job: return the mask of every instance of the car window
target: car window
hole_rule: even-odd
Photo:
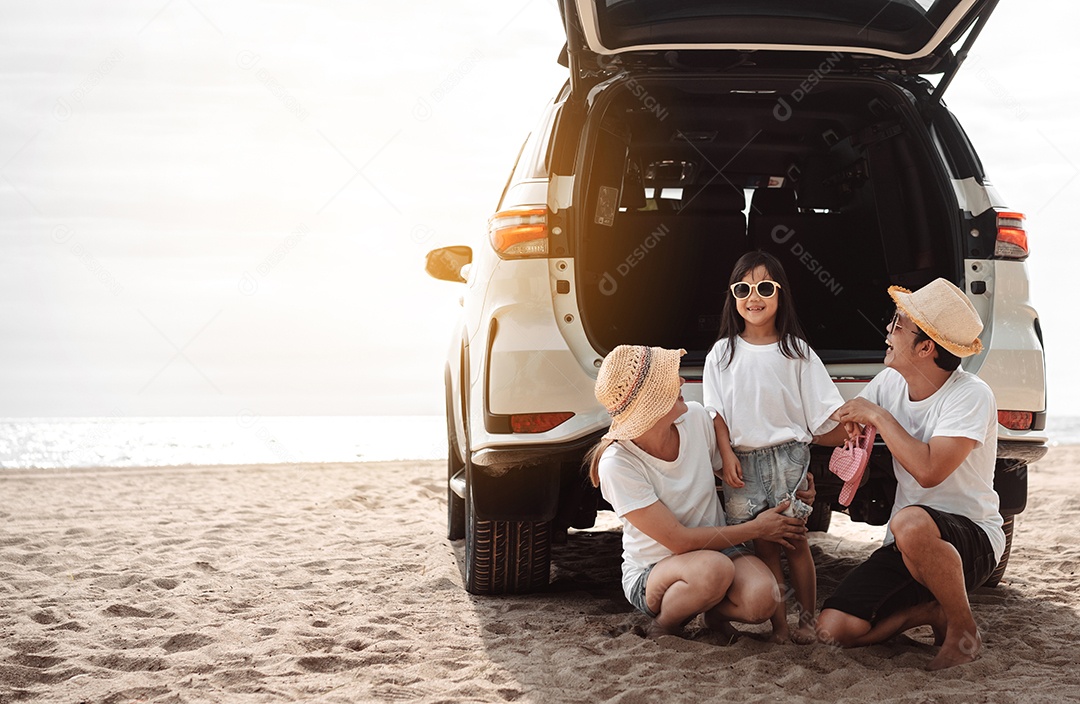
[[[790,0],[759,0],[753,3],[725,1],[686,3],[661,2],[657,0],[594,0],[597,25],[601,42],[609,48],[676,43],[789,43],[796,36],[799,43],[870,48],[910,53],[930,42],[938,31],[952,20],[952,13],[962,4],[961,0],[923,0],[899,2],[851,2],[847,1],[797,2]]]
[[[552,105],[544,113],[536,127],[528,136],[519,155],[509,183],[504,191],[503,198],[510,184],[530,179],[546,178],[547,174],[545,165],[547,149],[554,119],[558,106]],[[500,208],[502,202],[500,197]]]
[[[531,136],[531,133],[522,144],[514,163],[514,166],[511,170],[510,175],[503,189],[498,202],[497,210],[501,210],[503,206],[503,203],[510,186],[514,181],[514,177],[518,169],[522,154],[523,154]]]
[[[981,181],[984,176],[983,166],[974,148],[959,122],[951,112],[943,108],[934,115],[932,126],[932,130],[936,138],[935,142],[943,149],[953,177],[962,179],[974,177]]]

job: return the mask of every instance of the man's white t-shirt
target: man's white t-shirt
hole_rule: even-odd
[[[1003,521],[999,513],[999,499],[993,487],[997,447],[997,404],[989,386],[977,376],[958,368],[934,394],[920,401],[910,400],[907,382],[899,372],[887,367],[873,379],[859,395],[889,412],[908,433],[921,442],[927,443],[934,437],[962,437],[976,440],[976,446],[952,474],[936,487],[923,488],[894,456],[893,465],[898,484],[891,517],[904,507],[917,504],[969,518],[987,533],[997,561],[1005,549],[1005,538],[1002,528]],[[890,544],[894,539],[889,530],[882,544]]]
[[[843,400],[823,363],[813,350],[803,341],[797,341],[807,359],[784,357],[778,343],[755,346],[736,336],[735,353],[730,365],[726,365],[730,343],[726,338],[717,341],[707,356],[703,372],[703,399],[705,407],[720,414],[729,428],[732,446],[738,451],[749,451],[793,441],[809,443],[813,436],[828,432],[838,425],[828,417],[843,404]]]
[[[688,402],[688,411],[675,422],[680,440],[679,456],[673,461],[664,461],[646,453],[630,441],[614,442],[602,455],[598,467],[601,491],[623,523],[623,545],[622,586],[628,598],[638,578],[647,568],[674,553],[633,526],[624,516],[631,511],[647,507],[658,501],[662,502],[683,526],[692,528],[706,526],[722,527],[726,525],[724,513],[717,495],[714,474],[722,465],[711,418],[700,404]]]

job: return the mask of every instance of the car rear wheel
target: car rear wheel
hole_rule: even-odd
[[[510,521],[491,521],[479,519],[476,514],[472,482],[468,482],[466,505],[466,588],[469,593],[483,595],[530,592],[546,587],[549,579],[551,534],[550,522]]]
[[[984,584],[984,586],[995,587],[999,585],[1007,568],[1012,546],[1015,524],[1015,516],[1011,515],[1004,517],[1003,529],[1006,539],[1005,548],[999,563]]]

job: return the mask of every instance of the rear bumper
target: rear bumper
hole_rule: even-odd
[[[600,430],[574,440],[556,443],[542,444],[524,444],[512,446],[490,447],[474,451],[472,460],[474,464],[496,471],[518,467],[542,464],[580,461],[586,452],[600,440],[605,430]]]
[[[998,439],[997,456],[1000,459],[1018,460],[1028,464],[1035,462],[1044,457],[1048,451],[1048,447],[1044,444],[1032,442],[1010,441],[1005,441]]]

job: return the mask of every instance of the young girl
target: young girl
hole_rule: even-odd
[[[649,635],[675,634],[692,618],[704,612],[706,625],[730,636],[734,634],[727,621],[761,623],[775,611],[776,580],[767,567],[742,544],[750,540],[790,545],[806,540],[804,522],[781,515],[787,504],[734,527],[726,526],[713,477],[721,462],[711,419],[699,403],[686,403],[681,396],[680,359],[684,351],[623,344],[609,352],[598,373],[595,395],[613,417],[609,430],[588,456],[591,480],[613,507],[623,523],[623,589],[630,603],[653,619]],[[812,502],[814,493],[811,486],[800,498]]]
[[[831,433],[820,441],[826,444],[841,444],[846,434],[829,416],[844,403],[822,362],[805,341],[796,317],[785,272],[776,257],[758,250],[743,255],[735,265],[730,281],[731,296],[725,301],[719,338],[707,357],[703,374],[703,400],[712,417],[722,459],[726,516],[730,525],[740,524],[790,499],[789,515],[805,519],[811,508],[793,496],[806,479],[810,456],[809,444],[816,436]],[[799,623],[794,635],[788,628],[785,599],[781,597],[771,618],[774,642],[812,643],[815,639],[816,574],[808,543],[801,540],[785,548],[795,596],[800,608]],[[755,553],[768,565],[784,594],[784,578],[778,544],[755,540]]]

